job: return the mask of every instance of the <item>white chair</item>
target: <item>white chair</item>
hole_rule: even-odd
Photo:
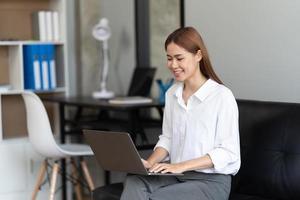
[[[75,179],[77,181],[78,173],[76,169],[74,160],[72,158],[76,157],[89,156],[93,155],[92,151],[88,145],[80,144],[58,144],[55,140],[51,128],[47,113],[45,108],[42,102],[38,96],[31,92],[25,91],[21,93],[25,103],[26,112],[27,124],[29,139],[33,146],[36,151],[45,157],[39,172],[38,178],[32,195],[32,199],[35,200],[40,187],[43,181],[45,173],[47,169],[49,159],[53,159],[55,161],[52,168],[52,172],[50,186],[50,194],[49,198],[50,200],[54,199],[55,189],[56,185],[56,181],[59,170],[59,164],[56,162],[60,159],[67,158],[71,158],[72,162],[73,175],[73,183]],[[85,161],[82,158],[81,162],[81,166],[90,191],[94,190],[94,184],[92,180]],[[75,190],[77,199],[81,199],[80,185],[77,183],[75,186]]]

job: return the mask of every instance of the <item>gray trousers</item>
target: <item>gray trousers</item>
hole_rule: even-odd
[[[121,200],[227,200],[229,196],[231,185],[231,175],[213,174],[208,174],[197,172],[186,172],[184,176],[152,176],[132,175],[128,175],[125,182]]]

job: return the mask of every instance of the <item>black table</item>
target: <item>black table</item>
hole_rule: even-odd
[[[143,132],[143,127],[141,127],[141,123],[139,122],[140,116],[141,118],[139,111],[142,109],[151,108],[155,108],[159,113],[162,120],[163,110],[164,104],[160,103],[158,100],[154,100],[150,103],[126,104],[112,104],[105,100],[95,99],[91,97],[87,96],[78,96],[68,97],[61,95],[54,95],[50,96],[41,97],[44,102],[48,102],[57,103],[59,106],[59,111],[60,133],[60,142],[65,144],[65,138],[67,134],[66,125],[68,121],[66,118],[66,107],[74,107],[80,110],[83,108],[91,108],[100,109],[106,111],[119,111],[128,112],[128,122],[130,125],[130,133],[134,141],[135,141],[137,131]],[[66,184],[66,177],[65,162],[63,159],[62,164],[62,179],[63,199],[67,199]],[[146,149],[153,148],[154,144],[145,144],[139,145],[135,144],[137,145],[137,149],[141,150]],[[109,182],[109,176],[108,171],[105,175],[105,181],[107,185]]]

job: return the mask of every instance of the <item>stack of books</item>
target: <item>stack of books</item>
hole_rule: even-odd
[[[25,89],[38,90],[50,90],[56,88],[56,74],[55,53],[55,49],[54,45],[50,44],[34,44],[30,45],[24,45],[23,49],[24,55],[23,54],[24,60],[24,81]]]
[[[128,96],[126,97],[117,97],[109,100],[109,103],[114,104],[142,104],[151,103],[152,101],[152,99],[147,97],[137,96]]]
[[[37,11],[39,12],[34,12],[32,18],[33,26],[33,35],[34,39],[42,41],[58,41],[62,38],[60,38],[59,21],[59,15],[57,11]]]

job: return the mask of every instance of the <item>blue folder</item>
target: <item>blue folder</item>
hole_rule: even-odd
[[[56,71],[55,54],[55,46],[53,45],[45,45],[47,54],[48,69],[48,73],[49,83],[50,89],[55,89],[56,87]]]
[[[39,51],[40,59],[41,70],[42,88],[44,90],[48,90],[50,89],[49,74],[48,58],[47,45],[40,45]]]
[[[24,67],[24,88],[26,89],[37,90],[41,90],[42,88],[41,72],[41,68],[39,60],[40,58],[39,49],[39,45],[24,45],[23,49]]]

